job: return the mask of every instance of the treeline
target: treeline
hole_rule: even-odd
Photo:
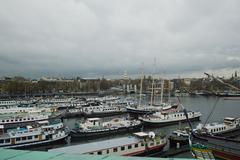
[[[52,81],[54,82],[48,81],[38,81],[34,82],[25,80],[14,80],[1,82],[0,87],[1,93],[4,94],[31,94],[48,93],[69,92],[94,92],[102,90],[106,90],[112,87],[113,83],[112,82],[105,79],[98,79],[96,80],[75,80],[67,82],[62,81],[64,82]]]

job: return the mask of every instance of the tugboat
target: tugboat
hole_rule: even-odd
[[[69,132],[68,131],[65,127],[62,122],[58,121],[51,121],[53,122],[45,121],[40,121],[39,123],[38,121],[38,126],[31,126],[29,125],[24,127],[20,127],[13,129],[8,129],[6,133],[4,130],[4,126],[0,124],[0,148],[24,148],[32,146],[41,145],[63,140],[67,137]]]
[[[77,129],[75,129],[71,130],[71,136],[73,139],[90,138],[97,138],[103,136],[109,135],[115,133],[113,134],[118,134],[123,133],[136,131],[141,129],[142,126],[141,121],[137,120],[128,120],[125,118],[117,118],[110,120],[112,121],[105,122],[101,122],[101,119],[99,118],[89,118],[83,123],[77,123]]]
[[[96,142],[89,143],[59,148],[49,150],[49,152],[67,153],[70,154],[82,154],[101,155],[113,155],[130,156],[134,156],[147,155],[152,153],[161,152],[167,143],[166,139],[165,137],[157,136],[152,132],[148,133],[148,134],[144,132],[138,132],[133,134],[135,136],[118,138],[113,139]]]

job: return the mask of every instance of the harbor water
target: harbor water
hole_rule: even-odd
[[[185,109],[186,109],[190,111],[198,111],[202,112],[201,123],[206,123],[207,118],[208,119],[207,123],[212,122],[222,122],[225,117],[240,117],[239,112],[240,114],[240,111],[239,100],[228,100],[224,98],[213,97],[195,96],[190,96],[186,97],[180,97],[179,99],[183,105]],[[90,142],[98,141],[130,135],[126,133],[124,136],[124,134],[118,135],[113,135],[93,140],[76,141],[72,141],[69,139],[67,143],[63,144],[57,144],[53,146],[44,146],[46,147],[40,149],[36,147],[36,150],[45,150],[58,147],[62,147],[68,145],[73,145]],[[173,131],[180,128],[188,127],[188,124],[184,123],[180,123],[177,125],[172,125],[160,128],[146,128],[148,129],[143,128],[143,131],[148,131],[146,132],[152,131],[156,133],[157,134],[163,133],[167,135],[168,135]],[[83,121],[84,119],[80,117],[75,117],[77,118],[65,119],[64,120],[64,124],[70,129],[76,128],[75,127],[75,123],[79,121]],[[109,117],[105,117],[104,116],[103,121],[111,120],[109,119],[120,117],[129,117],[128,113],[123,115]],[[174,157],[191,157],[191,153],[184,153],[182,154],[177,155]],[[192,126],[196,126],[199,122],[194,122]],[[145,100],[146,104],[147,100]],[[175,99],[176,101],[176,98],[172,98]]]

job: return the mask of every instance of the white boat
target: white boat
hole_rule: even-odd
[[[13,106],[18,104],[18,102],[13,100],[8,100],[10,101],[7,100],[3,100],[5,101],[0,101],[0,106]]]
[[[143,121],[144,125],[149,126],[164,126],[172,124],[177,124],[181,121],[185,121],[187,120],[185,115],[183,111],[180,111],[176,112],[169,112],[167,113],[157,112],[152,115],[148,115],[138,118]],[[188,112],[187,112],[189,120],[193,121],[198,120],[200,119],[201,115],[201,113],[199,112],[190,111]]]
[[[116,138],[108,140],[101,141],[83,144],[53,149],[49,150],[49,152],[67,153],[70,154],[83,154],[102,155],[118,155],[127,156],[146,155],[151,153],[160,152],[161,152],[165,146],[167,142],[165,137],[161,137],[157,136],[152,132],[148,134],[143,132],[138,132],[133,134],[135,135],[133,136],[129,137]]]
[[[44,144],[54,142],[61,140],[62,140],[68,136],[68,132],[65,128],[62,122],[49,123],[49,121],[42,121],[38,123],[38,127],[29,126],[23,127],[19,127],[15,129],[7,130],[7,132],[4,131],[4,126],[0,124],[0,147],[3,148],[18,148],[36,145]]]
[[[43,99],[39,100],[39,103],[50,104],[56,104],[67,103],[71,103],[75,101],[75,99],[71,98],[46,98],[48,99]]]
[[[51,109],[50,108],[40,107],[42,108],[30,107],[18,107],[17,105],[13,105],[11,106],[3,106],[5,107],[1,106],[0,109],[0,115],[6,114],[10,114],[12,113],[16,114],[21,113],[39,113],[45,111],[51,111]]]
[[[83,107],[82,108],[83,113],[87,116],[93,116],[108,115],[118,114],[122,114],[126,112],[126,108],[124,107],[113,106],[103,105],[99,105],[95,106]]]
[[[13,127],[11,126],[15,125],[16,126],[21,124],[30,123],[38,121],[46,120],[56,118],[61,116],[61,113],[56,111],[47,112],[29,111],[28,112],[24,112],[14,113],[4,114],[0,115],[0,125],[5,125],[6,128],[8,128],[7,126]]]
[[[223,123],[209,123],[205,125],[201,124],[201,123],[196,127],[195,131],[199,132],[204,133],[215,135],[219,135],[226,136],[233,134],[232,133],[240,130],[240,119],[238,118],[225,117]]]
[[[102,102],[113,101],[118,100],[121,98],[114,96],[107,96],[103,97],[90,97],[85,100],[88,101],[97,101]]]

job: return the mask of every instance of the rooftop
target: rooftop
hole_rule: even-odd
[[[101,141],[88,143],[75,145],[71,146],[64,147],[60,148],[57,148],[49,150],[51,152],[65,153],[70,154],[82,154],[90,152],[98,151],[99,150],[111,148],[126,145],[133,144],[139,142],[140,139],[139,139],[135,137],[120,137],[122,138],[118,138]]]
[[[86,155],[72,154],[58,153],[54,153],[35,151],[26,151],[20,150],[4,149],[0,149],[0,160],[44,160],[183,160],[185,159],[177,158],[162,158],[142,157],[129,157],[119,156],[115,156],[97,155],[99,156],[91,155]]]

